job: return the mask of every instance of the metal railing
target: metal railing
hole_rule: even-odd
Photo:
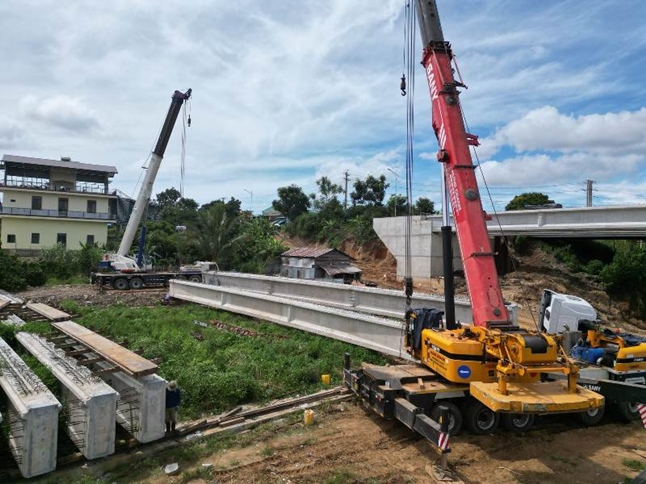
[[[49,209],[39,209],[41,210],[27,208],[7,207],[2,207],[2,214],[6,215],[29,216],[61,218],[69,218],[95,220],[116,220],[116,215],[109,213],[93,213],[81,211],[68,211]]]

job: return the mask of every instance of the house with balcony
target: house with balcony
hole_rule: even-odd
[[[106,244],[108,224],[115,223],[116,194],[108,189],[111,179],[117,172],[116,167],[75,162],[66,157],[56,160],[43,159],[5,154],[0,163],[0,192],[1,196],[0,227],[0,240],[2,249],[23,256],[38,255],[42,249],[60,243],[72,250],[79,249],[81,243]]]

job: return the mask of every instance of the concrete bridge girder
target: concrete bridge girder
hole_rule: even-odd
[[[9,346],[4,340],[0,338],[0,385],[9,399],[7,417],[9,429],[9,448],[17,463],[23,477],[28,478],[44,474],[56,469],[58,429],[58,416],[61,409],[61,404],[42,382]]]
[[[115,453],[116,407],[119,394],[100,379],[91,375],[88,369],[78,365],[74,359],[65,356],[64,352],[37,335],[21,332],[15,335],[20,344],[50,370],[60,383],[63,396],[63,403],[66,414],[66,433],[87,459],[95,459]]]

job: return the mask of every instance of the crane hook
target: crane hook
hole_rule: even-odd
[[[191,126],[191,116],[189,113],[187,121],[188,128],[189,127]]]
[[[406,96],[406,79],[405,75],[402,75],[400,86],[402,96]]]

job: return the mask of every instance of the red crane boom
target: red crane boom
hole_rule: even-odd
[[[466,132],[459,97],[458,87],[466,87],[454,78],[452,65],[453,56],[450,44],[444,41],[435,2],[418,1],[417,5],[422,37],[425,46],[422,63],[425,67],[432,103],[432,125],[440,147],[437,158],[444,166],[445,183],[449,194],[452,213],[461,250],[465,276],[472,305],[474,325],[490,328],[503,328],[509,326],[509,318],[500,289],[492,250],[486,225],[486,219],[477,184],[470,148],[479,144],[476,136]]]

